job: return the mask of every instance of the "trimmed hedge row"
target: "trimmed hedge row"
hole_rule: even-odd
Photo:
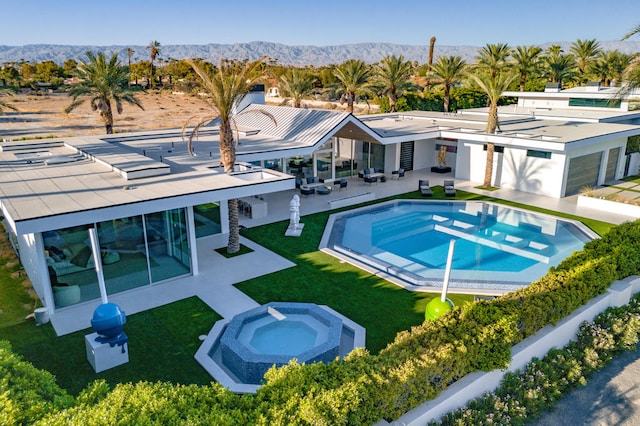
[[[581,326],[577,338],[562,349],[553,349],[541,360],[533,359],[524,369],[506,374],[501,384],[495,391],[469,402],[466,406],[444,416],[440,422],[433,422],[429,425],[469,425],[486,424],[489,420],[494,424],[522,425],[531,423],[547,410],[551,409],[566,393],[585,385],[592,374],[602,368],[615,356],[622,352],[635,349],[640,337],[640,294],[634,296],[628,305],[620,308],[611,308],[596,317],[593,322],[584,322]]]
[[[398,335],[395,340],[377,355],[371,355],[365,350],[357,350],[344,360],[327,364],[300,365],[294,362],[265,374],[266,382],[255,395],[236,396],[216,384],[205,387],[145,383],[118,385],[112,390],[99,383],[88,389],[76,400],[76,406],[43,419],[45,424],[111,424],[133,419],[140,424],[188,422],[194,424],[372,424],[382,418],[394,419],[425,401],[434,398],[451,383],[473,371],[503,368],[508,365],[512,346],[546,325],[555,323],[607,289],[613,280],[640,273],[640,223],[628,223],[615,228],[601,239],[586,244],[584,250],[575,254],[528,287],[488,302],[483,301],[455,308],[436,323],[426,322]]]

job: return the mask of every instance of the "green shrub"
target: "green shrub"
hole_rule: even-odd
[[[0,424],[30,424],[43,417],[50,412],[54,412],[72,405],[75,400],[56,384],[54,376],[48,372],[36,368],[30,363],[23,361],[21,357],[12,351],[10,343],[6,341],[0,341]]]

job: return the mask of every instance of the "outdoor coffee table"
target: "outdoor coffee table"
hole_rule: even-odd
[[[324,185],[320,186],[319,185],[316,189],[316,192],[320,195],[325,195],[330,194],[332,190],[332,186]]]

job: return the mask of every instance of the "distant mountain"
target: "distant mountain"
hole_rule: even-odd
[[[214,63],[220,58],[253,60],[265,56],[275,59],[281,65],[324,65],[341,63],[348,59],[361,59],[369,63],[376,62],[388,55],[403,55],[407,60],[428,63],[428,45],[405,45],[386,43],[365,43],[328,46],[291,46],[282,44],[258,41],[248,43],[193,45],[161,45],[161,59],[201,58]],[[0,46],[0,63],[24,61],[37,62],[48,60],[61,64],[68,59],[85,59],[86,51],[105,52],[108,56],[117,51],[123,63],[127,60],[126,49],[130,47],[134,50],[133,61],[148,60],[148,51],[145,46],[99,46],[52,45],[40,44],[38,45],[12,46]],[[441,46],[436,43],[434,57],[443,56],[458,55],[469,62],[473,60],[480,46]],[[599,43],[604,50],[618,50],[625,53],[640,52],[640,41],[605,41]],[[559,44],[565,52],[569,51],[571,42],[555,42],[539,45],[544,49],[552,44]]]

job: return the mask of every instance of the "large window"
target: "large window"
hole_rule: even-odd
[[[531,157],[549,159],[551,158],[551,152],[546,151],[534,150],[527,150],[527,157]]]
[[[96,225],[104,278],[107,294],[117,293],[190,273],[190,254],[185,209],[177,209],[143,216],[135,216],[102,222]],[[59,308],[84,301],[100,298],[100,294],[88,230],[94,225],[83,225],[44,233],[43,238],[47,263],[54,296],[55,307]]]
[[[194,217],[196,238],[217,234],[221,232],[220,207],[218,203],[205,203],[207,204],[198,205],[193,207],[194,213]]]
[[[596,99],[574,98],[569,98],[569,106],[586,107],[611,108],[620,108],[621,100],[607,99]]]

